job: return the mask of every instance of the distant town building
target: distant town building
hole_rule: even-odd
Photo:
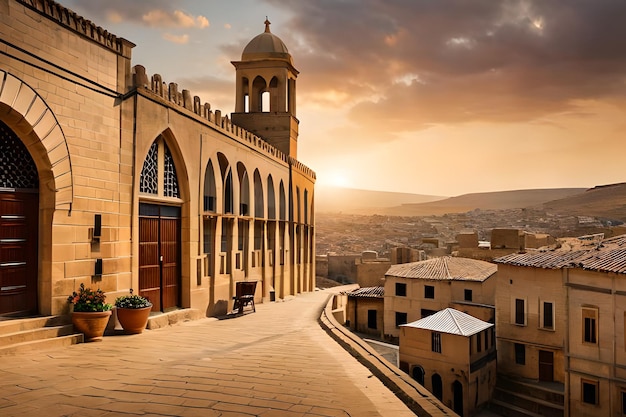
[[[486,322],[452,308],[447,308],[425,318],[400,326],[399,349],[400,367],[431,392],[446,405],[462,416],[470,416],[490,400],[496,381],[496,356],[494,324]]]
[[[552,387],[559,387],[565,400],[545,412],[553,413],[561,408],[566,416],[622,416],[626,407],[626,343],[625,339],[626,315],[626,235],[603,239],[600,234],[563,241],[558,250],[528,250],[524,253],[512,254],[497,259],[498,266],[496,300],[496,312],[498,363],[498,372],[510,377],[552,383]],[[538,401],[535,407],[545,406],[545,401]]]
[[[454,307],[485,321],[494,322],[495,288],[496,282],[494,278],[497,268],[494,264],[479,260],[447,256],[407,264],[391,265],[385,276],[385,309],[384,332],[386,339],[397,340],[401,325],[426,317],[448,307]]]
[[[383,335],[384,293],[384,286],[376,286],[374,287],[366,287],[357,289],[347,293],[346,324],[354,331],[382,339]]]

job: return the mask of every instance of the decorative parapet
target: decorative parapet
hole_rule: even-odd
[[[297,170],[315,180],[316,179],[316,175],[314,171],[296,159],[292,157],[289,157],[289,163]]]
[[[73,11],[63,6],[52,0],[17,0],[17,1],[64,26],[78,33],[91,39],[105,47],[129,59],[131,56],[131,49],[136,45],[124,38],[120,38],[99,26],[77,14]]]
[[[291,165],[303,173],[315,179],[315,172],[294,158],[288,156],[256,135],[232,123],[228,116],[222,117],[221,111],[217,109],[212,111],[210,103],[202,104],[200,99],[197,95],[192,97],[190,92],[184,89],[179,93],[177,83],[167,83],[163,81],[161,75],[155,74],[148,79],[145,67],[139,65],[133,66],[133,87],[147,90],[167,101],[191,112],[213,124],[223,131],[227,132],[242,142],[246,142],[264,153]]]

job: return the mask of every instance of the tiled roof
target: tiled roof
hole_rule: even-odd
[[[496,263],[520,266],[550,269],[577,268],[602,272],[610,272],[626,274],[626,235],[622,235],[588,245],[582,244],[573,249],[535,250],[529,250],[525,253],[510,254],[496,259]]]
[[[357,289],[347,294],[349,297],[370,298],[377,298],[384,297],[384,287],[380,286],[375,287],[366,287]]]
[[[417,262],[393,265],[387,270],[386,276],[435,280],[483,281],[493,275],[497,270],[497,266],[491,263],[484,261],[466,258],[445,256]]]
[[[447,308],[432,315],[411,323],[400,326],[403,327],[409,327],[434,331],[444,333],[466,336],[471,336],[481,331],[493,326],[493,325],[467,314],[451,308]]]

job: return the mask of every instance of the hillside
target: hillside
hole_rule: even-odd
[[[414,194],[353,189],[327,186],[317,186],[316,191],[315,204],[317,212],[328,213],[361,214],[375,214],[392,207],[410,203],[422,203],[445,199],[447,197]]]
[[[618,183],[609,185],[597,186],[579,194],[544,203],[543,207],[546,211],[557,214],[581,215],[588,216],[597,217],[602,219],[626,221],[626,183]]]

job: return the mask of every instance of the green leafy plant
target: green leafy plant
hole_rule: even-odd
[[[133,290],[131,287],[130,291],[130,295],[122,296],[116,298],[115,302],[115,306],[118,308],[136,309],[148,307],[152,307],[152,303],[146,298],[138,295],[133,295]]]
[[[68,303],[73,304],[73,311],[78,312],[99,312],[111,310],[112,305],[105,302],[106,296],[104,292],[100,289],[94,290],[85,287],[84,283],[81,283],[78,292],[74,291],[67,299]]]

